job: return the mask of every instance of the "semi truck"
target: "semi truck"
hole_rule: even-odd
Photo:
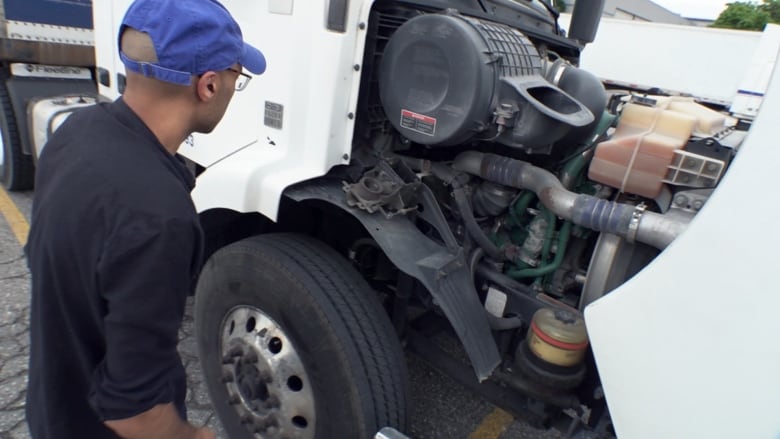
[[[0,117],[0,135],[2,142],[0,149],[0,182],[9,190],[24,190],[33,187],[36,147],[39,151],[46,139],[56,126],[47,126],[45,122],[33,122],[34,118],[49,120],[63,108],[75,103],[94,103],[97,95],[97,87],[94,75],[95,57],[91,0],[5,0],[0,3]],[[58,100],[49,100],[36,106],[39,101],[57,96]],[[44,131],[35,132],[33,125]],[[64,117],[55,118],[58,124]]]
[[[499,406],[540,426],[554,425],[570,437],[777,437],[780,431],[776,409],[780,404],[780,351],[772,337],[780,332],[774,258],[780,237],[774,230],[780,211],[770,192],[780,157],[773,125],[780,111],[780,73],[777,69],[778,26],[756,33],[602,20],[602,0],[578,0],[571,16],[562,16],[544,0],[333,0],[248,2],[225,0],[248,41],[265,52],[269,69],[246,90],[236,94],[220,127],[209,136],[194,135],[179,149],[198,177],[193,196],[206,235],[208,256],[195,293],[195,321],[201,365],[214,406],[230,438],[365,438],[387,426],[406,433],[409,421],[409,382],[403,351],[409,350]],[[97,99],[120,97],[123,71],[115,49],[117,26],[130,0],[94,3]]]

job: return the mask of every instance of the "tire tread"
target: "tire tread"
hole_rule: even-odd
[[[0,103],[2,114],[0,117],[4,118],[7,131],[3,130],[3,141],[8,144],[0,146],[5,148],[5,162],[3,166],[10,172],[10,176],[0,173],[3,183],[9,191],[20,191],[32,189],[34,180],[34,167],[32,157],[23,153],[21,146],[21,138],[19,133],[19,129],[7,89],[6,82],[8,78],[8,73],[2,68],[0,68]],[[2,129],[2,121],[0,121],[0,129]]]
[[[294,234],[258,235],[247,240],[246,245],[258,244],[285,257],[299,266],[324,293],[324,297],[338,314],[345,326],[365,372],[373,400],[376,426],[380,428],[389,425],[404,429],[407,424],[406,409],[408,405],[408,376],[402,351],[394,332],[378,300],[373,300],[368,284],[341,255],[321,242],[307,236]],[[400,365],[396,368],[383,369],[387,365]]]

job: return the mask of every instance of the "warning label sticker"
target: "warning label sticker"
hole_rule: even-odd
[[[276,103],[275,103],[266,100],[265,105],[264,124],[269,127],[279,129],[281,130],[283,127],[283,123],[284,109],[283,105]]]
[[[402,127],[418,133],[430,136],[434,136],[436,128],[437,121],[435,118],[416,113],[402,108],[400,124]]]

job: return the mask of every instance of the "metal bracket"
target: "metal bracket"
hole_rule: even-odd
[[[417,192],[422,183],[418,182],[406,183],[385,161],[380,161],[376,167],[366,172],[358,182],[353,184],[343,182],[343,189],[347,196],[347,205],[357,207],[370,213],[379,212],[389,219],[397,215],[412,212],[417,209]]]

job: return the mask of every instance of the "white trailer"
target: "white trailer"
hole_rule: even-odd
[[[601,22],[598,37],[583,53],[580,66],[596,74],[609,85],[644,90],[656,89],[670,93],[694,95],[698,100],[728,106],[733,113],[755,118],[768,86],[780,48],[780,26],[770,24],[761,32],[674,25],[604,18]],[[568,14],[561,14],[561,25],[565,28],[572,17]],[[616,60],[615,54],[621,54]]]

